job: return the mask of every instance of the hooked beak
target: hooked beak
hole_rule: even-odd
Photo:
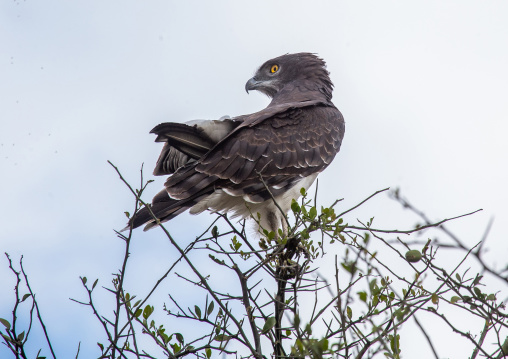
[[[245,87],[246,92],[249,93],[249,90],[253,90],[257,89],[262,82],[255,79],[255,77],[249,79],[246,84]]]

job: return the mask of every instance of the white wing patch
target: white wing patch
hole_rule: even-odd
[[[195,126],[199,128],[215,142],[218,142],[228,135],[234,127],[232,123],[224,120],[229,120],[232,118],[229,116],[223,116],[217,120],[195,120],[184,122],[190,126]]]
[[[198,214],[208,210],[215,212],[232,214],[231,218],[237,218],[244,219],[253,216],[257,220],[257,213],[261,215],[260,227],[268,229],[273,227],[269,221],[274,218],[278,222],[277,226],[282,225],[282,228],[286,228],[285,218],[274,203],[272,199],[259,203],[250,202],[247,196],[235,196],[222,189],[218,189],[210,195],[192,207],[188,212],[192,214]],[[292,188],[275,198],[275,200],[285,214],[290,211],[292,199],[298,199],[301,195],[300,191],[302,187],[306,190],[310,187],[318,175],[317,172],[298,181]]]

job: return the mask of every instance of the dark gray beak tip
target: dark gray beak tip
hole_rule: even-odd
[[[249,93],[249,90],[255,90],[257,87],[259,83],[259,81],[257,81],[254,77],[250,79],[249,79],[246,84],[245,87],[246,92]]]

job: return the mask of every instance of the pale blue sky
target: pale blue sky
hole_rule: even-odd
[[[82,340],[82,358],[96,356],[95,332],[100,330],[87,310],[67,300],[82,297],[78,276],[99,277],[105,286],[121,262],[121,245],[112,231],[125,225],[124,211],[131,211],[133,201],[106,160],[114,162],[130,180],[136,183],[142,162],[149,178],[161,147],[148,132],[160,122],[231,116],[255,112],[269,103],[264,95],[244,92],[244,85],[261,63],[268,59],[289,52],[314,51],[326,60],[335,85],[334,102],[346,118],[346,134],[340,154],[319,180],[323,199],[343,198],[345,207],[384,187],[401,187],[404,194],[435,220],[483,208],[483,213],[451,225],[471,246],[479,240],[490,217],[497,218],[491,233],[492,261],[502,262],[508,251],[503,225],[507,217],[508,97],[508,3],[504,1],[212,1],[1,1],[0,6],[0,196],[0,250],[17,259],[21,254],[61,357],[68,357]],[[133,283],[149,271],[164,272],[170,249],[157,231],[139,234],[133,249]],[[384,227],[406,225],[406,217],[385,197],[359,212]],[[207,213],[194,218],[186,214],[175,219],[168,228],[178,237],[193,236],[186,228],[205,228],[211,218]],[[5,294],[13,284],[5,259],[0,259],[0,286]],[[11,304],[9,295],[1,295],[0,313],[7,313]],[[146,198],[158,191],[163,179],[157,179]],[[7,352],[1,347],[0,358]]]

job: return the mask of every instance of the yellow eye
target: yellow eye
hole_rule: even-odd
[[[278,71],[279,70],[279,66],[277,65],[273,65],[270,70],[271,73],[274,73]]]

